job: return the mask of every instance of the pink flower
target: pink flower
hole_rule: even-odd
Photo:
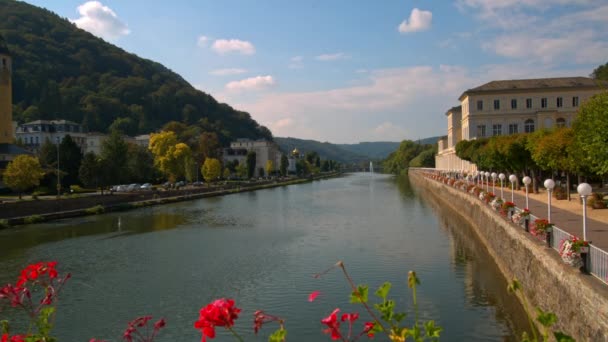
[[[320,293],[320,291],[314,291],[309,295],[308,300],[309,302],[313,302],[318,296]]]
[[[242,310],[234,306],[234,300],[221,298],[200,309],[199,320],[194,323],[194,327],[202,331],[202,342],[206,342],[206,337],[213,339],[215,336],[215,326],[230,328],[234,325],[234,320],[238,318],[238,315]]]

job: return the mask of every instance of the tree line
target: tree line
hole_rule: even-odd
[[[409,140],[402,141],[397,150],[391,153],[383,162],[384,171],[388,173],[399,174],[403,173],[410,167],[435,167],[435,155],[437,152],[437,145],[423,144]]]

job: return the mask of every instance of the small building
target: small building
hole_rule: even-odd
[[[107,140],[108,136],[107,134],[96,132],[89,132],[86,137],[86,146],[83,153],[87,153],[92,152],[99,156],[101,153],[103,143]]]
[[[135,143],[139,146],[143,147],[148,148],[150,139],[150,135],[148,134],[144,134],[146,135],[139,135],[134,137],[135,141]]]
[[[240,164],[246,165],[247,152],[254,151],[256,154],[256,164],[254,176],[257,177],[261,176],[259,170],[264,168],[264,173],[266,172],[265,168],[268,160],[273,162],[275,170],[279,170],[281,155],[277,144],[271,141],[261,140],[239,139],[237,141],[231,142],[230,147],[223,149],[223,154],[222,158],[224,163],[232,162],[236,160]]]

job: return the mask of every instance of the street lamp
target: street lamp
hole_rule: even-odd
[[[517,176],[513,174],[512,173],[509,177],[509,181],[511,182],[511,189],[512,195],[511,202],[514,202],[514,185],[517,180]]]
[[[530,177],[526,176],[522,179],[522,181],[525,185],[526,201],[526,208],[529,209],[529,201],[528,190],[528,186],[531,182],[532,181]]]
[[[544,186],[547,190],[548,198],[548,221],[551,222],[551,194],[555,186],[555,182],[551,179],[546,179],[544,182]]]
[[[506,177],[504,173],[500,173],[498,176],[500,180],[501,184],[501,197],[504,201],[504,188],[503,190],[504,185],[504,181]]]
[[[493,180],[493,192],[495,195],[495,185],[497,174],[498,173],[494,172],[491,175],[491,176]]]
[[[587,183],[582,183],[577,186],[577,191],[581,197],[583,202],[583,241],[587,241],[586,234],[586,201],[587,197],[591,194],[592,190],[591,186]],[[588,253],[580,252],[583,265],[581,269],[584,273],[588,273],[588,266],[587,268],[588,260]]]
[[[591,186],[586,183],[582,183],[577,186],[577,191],[582,199],[583,203],[583,240],[587,242],[586,233],[586,203],[587,197],[591,194],[592,190]]]
[[[489,192],[489,180],[490,174],[487,170],[485,173],[486,181],[486,192]]]

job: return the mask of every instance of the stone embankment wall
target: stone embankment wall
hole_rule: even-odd
[[[410,170],[409,177],[414,187],[420,189],[425,196],[432,196],[441,204],[453,209],[453,215],[459,215],[471,224],[507,279],[517,278],[522,285],[527,299],[531,305],[556,314],[558,318],[556,329],[567,333],[579,341],[608,341],[608,287],[592,276],[583,274],[573,267],[566,265],[555,251],[506,220],[488,206],[484,205],[474,197],[450,186],[424,177],[422,171]],[[534,308],[528,308],[529,311],[534,312]]]

